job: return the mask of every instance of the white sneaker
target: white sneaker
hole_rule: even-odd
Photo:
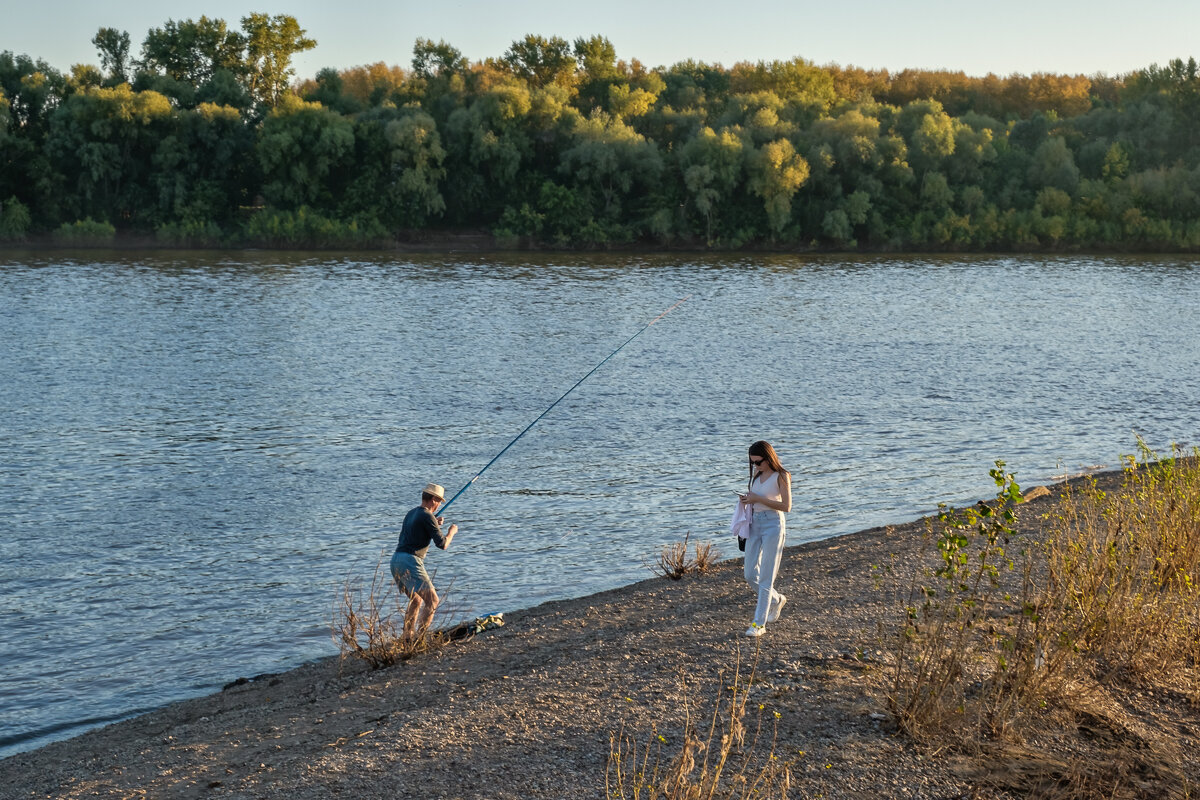
[[[755,623],[751,623],[750,627],[746,630],[745,635],[749,637],[755,637],[762,636],[765,632],[765,625],[759,625]]]
[[[772,603],[769,609],[767,617],[767,622],[769,623],[777,621],[781,613],[783,606],[787,603],[787,598],[780,593],[778,604]]]

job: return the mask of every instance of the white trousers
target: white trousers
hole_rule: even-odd
[[[779,602],[781,595],[772,588],[780,567],[785,540],[785,525],[783,512],[771,510],[754,510],[744,554],[744,578],[757,593],[757,604],[753,622],[758,625],[765,625],[771,605]]]

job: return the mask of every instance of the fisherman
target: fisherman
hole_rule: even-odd
[[[393,578],[409,599],[405,613],[403,635],[407,639],[422,635],[428,630],[439,602],[439,598],[424,565],[424,559],[431,542],[445,551],[459,528],[452,523],[444,536],[441,530],[444,518],[434,515],[444,501],[444,488],[438,484],[428,483],[422,491],[420,505],[408,512],[404,520],[397,547],[390,564]]]

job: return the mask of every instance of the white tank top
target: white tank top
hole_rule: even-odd
[[[775,501],[782,501],[782,494],[779,487],[779,474],[772,472],[763,474],[754,480],[751,486],[751,492]],[[756,511],[775,511],[780,514],[777,510],[755,502],[754,507]]]

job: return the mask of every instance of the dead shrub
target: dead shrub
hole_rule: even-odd
[[[365,661],[375,670],[443,647],[448,640],[444,632],[431,629],[409,637],[403,635],[404,613],[408,600],[392,578],[386,550],[377,562],[369,587],[364,587],[360,578],[348,577],[335,599],[331,629],[332,639],[338,644],[341,658],[354,657]],[[438,615],[443,613],[444,603],[438,609]]]
[[[719,552],[712,543],[694,544],[690,556],[688,551],[689,531],[682,542],[676,542],[663,547],[656,562],[648,567],[657,575],[677,581],[689,573],[705,574],[719,561]]]

